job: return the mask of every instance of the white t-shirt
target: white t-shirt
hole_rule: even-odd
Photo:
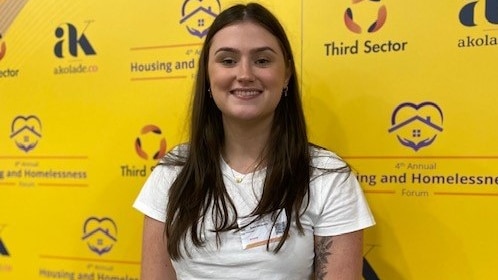
[[[202,235],[206,237],[206,245],[199,248],[192,245],[189,235],[187,239],[190,257],[184,254],[182,259],[172,262],[179,279],[286,279],[310,279],[313,270],[314,248],[314,236],[332,236],[359,230],[374,225],[375,223],[360,186],[353,174],[332,172],[319,176],[323,171],[314,169],[310,186],[310,203],[304,214],[300,217],[305,235],[300,235],[294,221],[291,226],[288,238],[279,252],[275,254],[271,249],[279,242],[270,243],[270,250],[266,250],[266,241],[260,246],[243,246],[248,244],[247,238],[242,238],[243,232],[235,230],[221,233],[222,244],[217,246],[214,232],[207,230]],[[181,168],[161,165],[155,168],[145,183],[133,206],[149,217],[164,222],[169,188]],[[265,170],[260,170],[245,176],[234,171],[220,158],[224,183],[240,217],[247,216],[255,207],[262,192],[262,186],[265,176]],[[313,167],[330,168],[342,167],[343,163],[337,156],[329,151],[311,148],[312,162]],[[213,228],[211,217],[206,215],[206,229]],[[238,184],[233,176],[240,178],[244,177],[243,181]]]

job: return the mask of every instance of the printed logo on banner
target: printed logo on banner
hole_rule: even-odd
[[[34,149],[37,145],[42,136],[41,132],[42,126],[40,119],[34,115],[28,116],[18,116],[13,119],[11,126],[11,132],[10,137],[14,142],[19,149],[27,153]]]
[[[391,118],[391,127],[387,132],[396,134],[398,141],[403,145],[417,151],[422,148],[431,145],[439,134],[443,131],[443,113],[439,106],[435,103],[427,101],[419,104],[408,102],[403,103],[397,106],[393,112]]]
[[[152,154],[152,159],[157,160],[161,159],[165,155],[166,151],[166,140],[162,133],[161,129],[155,125],[145,125],[141,130],[141,135],[136,138],[135,143],[135,150],[139,157],[145,160],[148,160]]]
[[[476,4],[480,1],[473,1],[463,6],[463,7],[460,11],[459,15],[459,19],[462,24],[469,27],[476,26]],[[498,0],[484,0],[485,5],[484,6],[484,16],[488,23],[494,24],[498,24]]]
[[[7,225],[0,225],[0,256],[10,256],[9,252],[1,236],[2,232],[6,226]]]
[[[459,10],[459,21],[463,26],[472,28],[481,27],[484,32],[482,36],[469,35],[464,38],[459,38],[457,46],[461,48],[470,47],[498,46],[498,37],[488,33],[492,30],[496,30],[496,25],[498,25],[498,0],[484,0],[482,1],[473,1],[466,4]],[[492,25],[494,27],[487,28]]]
[[[71,58],[80,58],[82,54],[87,57],[90,56],[94,56],[97,54],[86,33],[88,28],[93,21],[88,21],[82,30],[78,29],[73,23],[65,23],[57,26],[54,33],[57,40],[54,46],[54,53],[56,57],[60,59]],[[53,72],[55,75],[72,74],[94,73],[98,71],[98,65],[82,63],[78,60],[76,63],[71,63],[67,65],[59,65],[55,67]]]
[[[182,6],[180,24],[184,24],[186,28],[190,34],[197,37],[202,38],[207,34],[208,30],[212,23],[214,19],[219,13],[221,9],[220,0],[185,0]]]
[[[344,24],[348,30],[361,36],[370,38],[385,26],[387,18],[387,10],[386,5],[382,4],[380,0],[349,0],[350,6],[346,7],[343,17]],[[391,39],[381,41],[369,39],[363,40],[357,39],[351,42],[337,41],[327,41],[323,43],[324,50],[327,57],[334,56],[343,56],[363,54],[381,54],[405,52],[408,47],[408,42]]]
[[[97,55],[93,47],[84,32],[89,27],[90,23],[86,25],[82,32],[79,32],[75,25],[70,23],[66,23],[58,26],[55,30],[55,36],[60,40],[55,44],[54,49],[54,54],[60,58],[64,58],[66,53],[74,57],[78,57],[78,50],[83,51],[84,55]]]
[[[0,79],[3,78],[13,78],[18,76],[19,74],[19,69],[16,69],[8,68],[6,69],[0,69]],[[0,35],[0,62],[4,58],[7,52],[7,45],[1,34]]]
[[[134,146],[135,152],[141,159],[146,160],[152,163],[153,162],[152,166],[148,168],[146,164],[136,168],[135,164],[122,164],[120,167],[120,171],[122,177],[146,177],[148,171],[151,171],[159,160],[166,154],[167,145],[166,138],[162,134],[161,130],[157,125],[149,124],[141,128],[140,135],[135,139]]]
[[[3,42],[3,38],[1,34],[0,35],[0,60],[2,60],[6,53],[6,44],[4,40]]]
[[[352,0],[352,6],[347,8],[344,14],[344,21],[347,28],[351,31],[358,34],[363,33],[364,27],[368,27],[367,30],[368,33],[373,33],[381,29],[386,21],[387,15],[387,10],[386,5],[380,4],[381,0],[370,0],[366,1],[362,0]],[[369,15],[374,15],[374,18],[369,17],[366,26],[362,26],[357,20],[357,16],[361,9],[366,7],[368,2],[376,4],[374,5],[368,5],[373,7],[375,9],[367,11]]]
[[[90,217],[84,222],[83,229],[83,235],[82,240],[84,240],[90,250],[100,256],[106,253],[110,252],[114,245],[117,241],[117,227],[114,221],[108,217],[100,218],[94,217]]]

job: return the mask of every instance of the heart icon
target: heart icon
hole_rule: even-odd
[[[442,111],[438,105],[432,102],[425,102],[418,104],[408,102],[398,105],[392,114],[391,121],[391,128],[387,131],[390,133],[396,132],[398,141],[403,145],[411,148],[417,151],[423,147],[428,146],[434,142],[438,134],[443,131],[443,115]]]
[[[25,152],[28,152],[36,147],[38,140],[42,137],[41,132],[42,127],[41,122],[37,116],[31,115],[27,117],[23,116],[17,116],[13,121],[11,127],[11,133],[10,138],[13,139],[16,144],[19,148]]]
[[[117,240],[117,227],[113,220],[109,218],[105,217],[100,219],[95,217],[89,217],[85,222],[83,228],[83,235],[82,239],[87,241],[87,244],[90,250],[100,255],[101,255],[110,251]]]

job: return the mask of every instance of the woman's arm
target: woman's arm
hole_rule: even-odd
[[[149,217],[145,215],[144,222],[142,248],[142,255],[141,278],[143,280],[176,280],[176,275],[167,251],[166,240],[164,233],[165,224]]]
[[[357,231],[336,236],[314,236],[314,247],[315,253],[314,268],[315,280],[323,280],[327,279],[342,280],[358,280],[362,279],[362,268],[363,258],[362,254],[363,244],[363,230]]]

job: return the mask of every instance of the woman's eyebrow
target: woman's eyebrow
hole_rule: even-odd
[[[270,47],[267,46],[263,47],[257,48],[251,51],[253,53],[263,52],[268,50],[276,54],[277,52],[273,49]]]
[[[214,54],[216,54],[219,52],[227,52],[236,53],[240,53],[240,51],[234,48],[228,47],[222,47],[218,49],[217,49]],[[273,48],[266,46],[262,47],[256,48],[252,50],[251,49],[251,53],[255,53],[267,51],[267,50],[273,52],[273,53],[277,53]]]
[[[217,54],[219,52],[226,52],[239,53],[239,51],[237,49],[228,47],[222,47],[218,49],[217,49],[214,54]]]

